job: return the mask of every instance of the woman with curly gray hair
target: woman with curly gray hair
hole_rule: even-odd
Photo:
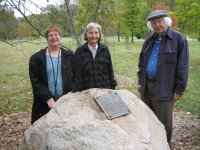
[[[85,43],[78,48],[77,49],[75,53],[75,56],[78,63],[78,68],[81,73],[82,86],[82,90],[85,90],[91,88],[102,88],[115,89],[115,88],[117,84],[114,78],[114,74],[112,64],[110,53],[108,47],[101,43],[100,44],[101,38],[101,27],[99,24],[95,23],[92,22],[87,25],[85,29],[83,34],[86,41],[86,43]]]

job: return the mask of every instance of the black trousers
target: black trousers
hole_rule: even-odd
[[[152,110],[159,120],[164,126],[166,131],[167,136],[167,140],[169,144],[170,144],[172,136],[173,124],[173,110],[174,104],[173,100],[155,100],[156,81],[148,81],[147,84],[147,88],[145,92],[145,94],[143,100],[146,105]]]

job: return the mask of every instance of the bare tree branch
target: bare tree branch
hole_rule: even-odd
[[[75,38],[77,43],[77,46],[80,46],[81,44],[76,32],[72,19],[69,8],[68,0],[65,0],[65,2],[66,6],[69,19],[70,23],[71,26],[74,33]]]
[[[0,40],[1,41],[9,45],[13,46],[13,43],[11,43],[5,40]]]
[[[25,5],[26,0],[25,1],[17,0],[6,0],[6,1],[9,5],[11,7],[14,9],[15,9],[22,15],[29,25],[37,31],[41,36],[45,37],[43,33],[36,27],[33,25],[27,17],[25,13],[27,11],[28,11],[33,15],[34,15],[31,11],[26,8]],[[5,40],[0,40],[1,41],[7,44],[12,46],[16,46],[18,45],[26,42],[27,43],[37,44],[39,43],[34,43],[30,41],[24,40],[17,41],[13,42],[9,42]],[[33,4],[38,8],[41,10],[39,6],[31,1],[28,1]],[[69,48],[61,44],[61,48],[62,47],[66,49],[70,50]],[[39,20],[36,16],[35,17]],[[23,10],[21,8],[22,6]]]
[[[20,12],[20,13],[25,19],[28,23],[30,25],[42,36],[44,37],[44,35],[31,23],[25,14],[25,12],[22,12],[21,8],[19,7],[23,5],[24,11],[25,9],[25,8],[24,4],[21,4],[20,6],[21,1],[18,1],[17,5],[15,0],[15,2],[12,0],[11,0],[7,2],[11,5],[9,6],[11,6],[19,12]]]
[[[98,0],[97,3],[96,8],[93,19],[93,22],[96,22],[98,15],[101,4],[101,0]]]
[[[7,1],[8,0],[6,0],[4,4],[3,9],[5,8]],[[0,1],[1,4],[2,1],[4,0]]]
[[[34,42],[31,40],[23,40],[11,42],[5,40],[1,40],[0,38],[0,42],[1,41],[9,45],[14,47],[20,45],[24,43],[29,43],[33,44],[38,45],[38,42]],[[67,47],[61,44],[61,47],[67,49],[68,50],[72,50]],[[41,43],[41,42],[40,41],[40,43]]]

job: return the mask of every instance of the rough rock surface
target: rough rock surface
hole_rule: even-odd
[[[81,92],[68,94],[60,98],[57,102],[55,107],[46,115],[37,121],[25,133],[25,135],[20,145],[19,149],[38,150],[42,150],[49,149],[47,150],[72,149],[98,149],[96,150],[109,149],[144,150],[168,150],[169,148],[166,138],[164,127],[158,120],[153,113],[143,102],[130,92],[126,90],[120,90],[116,91],[131,110],[130,114],[116,118],[112,120],[108,120],[106,116],[98,105],[94,99],[94,96],[99,96],[110,92],[113,90],[101,89],[92,89]]]

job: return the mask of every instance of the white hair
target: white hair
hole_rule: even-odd
[[[87,39],[86,35],[88,31],[92,28],[96,27],[98,29],[100,36],[99,42],[100,40],[101,42],[101,26],[99,24],[92,22],[88,24],[85,29],[83,33],[84,39],[87,40]]]
[[[169,17],[163,17],[165,25],[169,27],[170,26],[172,25],[172,19]],[[154,31],[151,24],[151,21],[148,21],[147,23],[147,27],[152,31]]]

